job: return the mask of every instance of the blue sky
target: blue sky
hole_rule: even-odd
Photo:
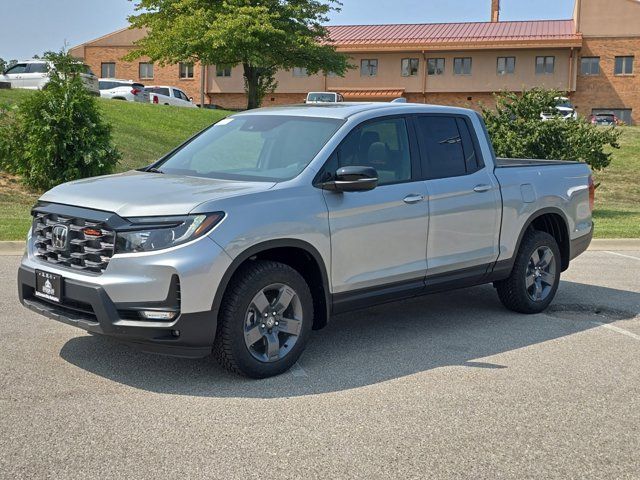
[[[127,0],[0,0],[0,57],[7,59],[25,59],[48,50],[58,50],[66,43],[72,46],[103,35],[127,25],[126,17],[133,12],[133,3]],[[342,12],[332,14],[331,24],[402,23],[473,21],[485,21],[489,19],[490,0],[343,0]],[[501,0],[502,5],[501,20],[552,19],[571,18],[574,0]]]

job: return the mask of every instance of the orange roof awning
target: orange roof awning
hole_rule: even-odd
[[[335,89],[334,91],[342,94],[346,98],[395,98],[400,97],[404,94],[404,89],[355,89],[351,90],[347,89]]]

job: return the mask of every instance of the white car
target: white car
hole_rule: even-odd
[[[109,78],[101,78],[99,81],[99,85],[100,97],[109,99],[148,103],[149,101],[149,93],[145,90],[145,86],[143,84],[134,82],[131,80],[124,80]]]
[[[48,71],[53,68],[52,62],[39,59],[30,59],[32,60],[21,61],[7,69],[0,77],[0,81],[11,83],[11,88],[18,88],[39,90],[45,88],[50,80]],[[82,81],[86,89],[92,94],[98,96],[99,94],[98,79],[88,65],[83,65],[84,70],[80,75]]]
[[[555,111],[545,112],[541,112],[540,116],[542,121],[547,121],[555,118],[559,118],[563,120],[575,120],[579,117],[575,108],[567,97],[557,97],[554,99],[557,103],[556,104]]]
[[[311,104],[318,103],[328,103],[343,102],[344,100],[343,96],[339,93],[333,92],[309,92],[306,99],[305,103]]]
[[[145,88],[150,97],[150,102],[154,104],[180,106],[178,107],[198,108],[187,95],[181,90],[175,87],[169,86],[150,86]]]

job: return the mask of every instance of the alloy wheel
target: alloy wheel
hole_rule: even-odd
[[[263,288],[254,296],[246,312],[244,327],[244,338],[246,346],[253,357],[260,361],[268,363],[280,360],[288,354],[296,343],[302,331],[303,314],[301,301],[297,293],[291,286],[280,283],[274,283]]]
[[[536,302],[544,301],[548,297],[552,290],[556,279],[557,267],[555,258],[552,249],[546,246],[539,246],[533,252],[527,266],[525,282],[527,293],[530,299]]]

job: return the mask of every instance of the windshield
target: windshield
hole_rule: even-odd
[[[309,93],[308,96],[307,101],[310,102],[335,102],[336,100],[336,95],[332,93]]]
[[[306,167],[342,124],[343,120],[277,115],[243,115],[222,120],[176,152],[160,165],[155,166],[163,173],[240,180],[282,181],[294,178]]]
[[[563,101],[561,100],[557,102],[556,106],[559,107],[571,109],[573,109],[573,105],[567,100]]]

